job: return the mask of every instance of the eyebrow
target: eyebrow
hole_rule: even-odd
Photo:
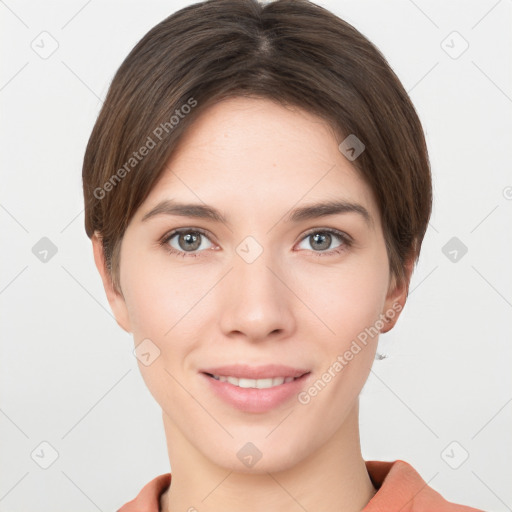
[[[318,218],[331,215],[347,213],[356,213],[362,216],[369,227],[373,227],[373,220],[367,209],[363,206],[359,204],[342,200],[317,203],[298,208],[294,210],[285,218],[287,222],[297,222],[310,219]]]
[[[182,203],[172,200],[163,200],[143,216],[142,221],[143,222],[155,216],[163,214],[197,218],[210,220],[223,223],[228,224],[227,220],[219,211],[212,207],[200,204],[188,204]]]
[[[371,227],[373,226],[373,220],[367,209],[363,206],[359,204],[342,200],[317,203],[300,207],[293,210],[285,216],[285,222],[297,222],[333,215],[347,213],[356,213],[362,216],[366,223]],[[159,215],[172,215],[210,220],[230,225],[226,217],[218,210],[210,206],[201,204],[183,203],[168,199],[160,202],[143,216],[142,222]]]

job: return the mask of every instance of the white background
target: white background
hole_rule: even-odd
[[[133,340],[114,322],[93,262],[90,240],[85,236],[80,171],[86,143],[113,74],[134,45],[151,27],[191,1],[120,2],[111,0],[34,2],[7,0],[0,2],[2,67],[0,72],[1,140],[0,226],[3,246],[0,273],[1,340],[0,465],[0,511],[112,511],[134,497],[149,480],[170,470],[160,411],[142,380],[133,353]],[[511,337],[512,287],[511,252],[512,214],[512,70],[511,1],[325,0],[320,3],[356,27],[380,48],[413,99],[426,133],[434,178],[434,211],[404,313],[395,329],[381,337],[379,350],[389,357],[376,362],[361,396],[361,433],[364,459],[406,460],[446,499],[491,511],[512,510],[512,406]],[[45,60],[30,47],[45,30],[58,42],[58,49]],[[59,251],[44,264],[31,251],[42,237],[48,237]],[[464,243],[469,252],[453,263],[441,249],[454,236]],[[44,440],[58,452],[58,459],[47,469],[40,468],[30,453],[52,455]],[[458,58],[451,58],[464,47],[453,31],[457,31],[470,45]],[[469,457],[457,470],[449,467],[458,463],[467,451]]]

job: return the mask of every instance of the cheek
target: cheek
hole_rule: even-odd
[[[309,271],[301,272],[300,285],[300,295],[319,321],[311,323],[321,328],[327,337],[338,350],[348,343],[362,331],[376,323],[382,311],[387,290],[389,276],[387,268],[387,258],[379,249],[361,258],[353,258],[336,266],[319,268],[313,273]]]
[[[171,273],[171,266],[157,265],[133,254],[129,257],[124,259],[121,274],[121,282],[132,329],[135,347],[148,338],[157,348],[150,344],[146,344],[153,360],[147,365],[138,359],[138,364],[141,375],[149,391],[162,409],[172,416],[172,411],[168,404],[176,403],[176,396],[169,396],[170,389],[180,394],[179,387],[172,377],[179,372],[178,368],[186,358],[193,345],[192,341],[194,333],[190,331],[190,304],[197,302],[197,289],[187,283],[184,275],[174,266]]]
[[[336,428],[344,419],[364,385],[371,369],[376,351],[379,331],[376,325],[382,311],[388,282],[387,259],[376,250],[372,257],[357,259],[320,280],[326,294],[315,293],[315,308],[322,312],[321,317],[333,332],[323,329],[328,335],[321,337],[316,349],[322,354],[319,379],[325,384],[325,390],[321,392],[323,398],[317,401],[312,399],[313,407],[318,407],[318,414],[323,415],[330,428]],[[317,389],[324,389],[324,384],[320,383]],[[313,388],[312,393],[318,392]]]
[[[199,299],[202,288],[201,284],[190,280],[190,273],[185,273],[176,265],[167,265],[159,259],[150,261],[136,254],[131,255],[124,260],[121,269],[121,282],[134,337],[136,342],[142,338],[155,338],[163,341],[172,335],[173,328],[187,313]]]

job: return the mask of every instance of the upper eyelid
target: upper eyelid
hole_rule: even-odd
[[[168,232],[161,237],[161,241],[166,241],[178,234],[185,232],[185,233],[190,232],[198,232],[203,235],[209,238],[212,236],[208,231],[201,228],[191,228],[185,227],[183,228],[177,228]]]
[[[305,233],[302,236],[301,240],[306,237],[311,235],[311,234],[319,232],[319,233],[324,232],[325,232],[336,235],[343,238],[352,239],[352,237],[345,232],[341,230],[333,228],[325,227],[323,228],[313,228],[309,230]]]

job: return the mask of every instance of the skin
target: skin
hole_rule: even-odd
[[[286,108],[266,99],[230,98],[210,107],[188,130],[162,176],[130,222],[123,238],[120,254],[120,294],[115,291],[105,265],[99,237],[93,236],[94,257],[110,304],[119,325],[134,336],[135,346],[148,337],[162,352],[148,367],[139,362],[140,371],[152,395],[161,407],[173,482],[162,498],[162,510],[255,511],[360,511],[376,493],[361,456],[358,419],[358,396],[370,372],[378,341],[377,335],[306,405],[294,398],[266,413],[241,412],[214,395],[198,373],[202,367],[243,363],[258,365],[277,362],[310,370],[309,385],[319,378],[367,327],[371,326],[397,303],[404,307],[412,265],[408,262],[406,283],[398,287],[390,274],[379,212],[372,192],[338,148],[340,140],[325,121],[297,108]],[[286,215],[297,206],[341,198],[366,207],[373,222],[370,226],[359,213],[349,212],[296,222],[286,222]],[[143,216],[163,199],[210,205],[220,210],[230,223],[164,214],[142,221]],[[183,257],[168,253],[158,240],[175,228],[201,228],[207,232],[193,258],[176,236],[166,244],[189,255]],[[235,250],[248,235],[255,238],[264,252],[250,265]],[[236,454],[249,441],[258,447],[263,456],[251,469],[243,465]],[[320,247],[312,235],[328,227],[350,235],[354,242],[349,246],[335,236]],[[398,312],[380,331],[389,331],[399,317]],[[341,254],[332,252],[343,245]]]

